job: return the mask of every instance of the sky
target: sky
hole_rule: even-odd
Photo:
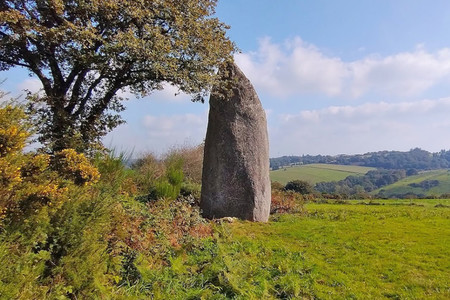
[[[241,50],[235,56],[235,61],[254,85],[267,115],[271,158],[286,155],[323,155],[354,154],[386,150],[406,151],[418,147],[431,152],[450,149],[450,2],[446,0],[423,1],[419,0],[353,0],[327,1],[285,0],[281,1],[257,0],[219,0],[215,16],[232,27],[227,34]],[[170,86],[143,99],[135,99],[132,95],[126,103],[127,109],[122,115],[127,123],[115,129],[103,140],[106,146],[140,155],[147,152],[162,153],[175,146],[200,144],[205,138],[209,103],[192,103],[188,95],[175,95],[177,88]],[[40,87],[37,80],[29,77],[23,70],[15,69],[0,75],[7,78],[6,87],[15,94],[26,88],[31,89]]]

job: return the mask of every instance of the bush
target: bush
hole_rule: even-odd
[[[66,149],[52,157],[46,154],[22,153],[32,132],[30,124],[22,106],[8,104],[0,108],[0,138],[2,142],[0,160],[0,209],[1,213],[0,224],[0,256],[4,262],[0,271],[0,296],[8,298],[19,298],[28,299],[65,297],[77,290],[84,292],[78,295],[89,297],[89,289],[99,290],[108,284],[108,278],[104,279],[106,263],[105,257],[107,242],[103,238],[108,227],[95,218],[99,203],[92,198],[97,195],[89,188],[99,180],[98,170],[90,164],[87,158],[71,149]]]
[[[153,185],[150,189],[148,196],[148,200],[155,200],[163,198],[176,199],[180,195],[181,187],[183,182],[184,176],[182,168],[183,166],[183,162],[181,158],[176,156],[169,156],[164,162],[165,170],[165,174],[153,183]]]
[[[170,155],[176,156],[180,158],[183,163],[182,169],[186,180],[193,183],[201,184],[202,178],[203,159],[204,149],[204,143],[193,147],[187,146],[181,147],[170,152]]]
[[[67,187],[70,183],[62,181],[59,175],[50,169],[50,156],[43,154],[35,154],[31,153],[25,154],[22,151],[31,135],[30,124],[24,112],[24,108],[18,105],[7,104],[0,108],[0,156],[0,221],[7,219],[8,223],[22,222],[24,217],[30,216],[30,214],[39,215],[40,210],[45,208],[47,214],[52,212],[60,206],[62,202],[66,199]]]
[[[65,149],[56,153],[54,159],[54,164],[60,175],[67,179],[72,180],[75,184],[82,185],[89,185],[98,182],[100,175],[98,169],[91,165],[87,158],[82,154],[77,153],[74,149]]]
[[[139,200],[145,202],[164,198],[175,199],[180,196],[192,194],[194,198],[199,199],[200,195],[200,190],[203,155],[203,144],[195,147],[184,147],[173,149],[164,155],[162,159],[158,159],[152,154],[148,154],[138,160],[131,166],[135,172],[138,189],[140,193]]]
[[[305,204],[304,198],[301,194],[291,191],[285,191],[273,190],[271,197],[271,214],[278,213],[298,213],[304,211],[304,202]]]
[[[271,189],[272,191],[276,190],[280,191],[284,189],[284,187],[281,183],[276,181],[272,181],[271,184]]]
[[[311,184],[309,182],[301,180],[294,180],[287,183],[284,189],[288,191],[293,191],[299,193],[303,195],[308,194],[312,194],[313,192],[313,188]]]
[[[165,167],[163,162],[157,159],[154,154],[148,153],[134,162],[131,167],[135,174],[135,178],[134,179],[138,189],[139,194],[147,196],[149,192],[153,187],[155,182],[164,176],[165,172]]]

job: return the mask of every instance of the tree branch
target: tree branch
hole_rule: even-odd
[[[19,62],[20,61],[11,60],[4,57],[0,57],[0,61],[4,62],[8,64],[18,66],[27,68],[31,68],[31,65]]]
[[[72,70],[67,77],[65,81],[64,92],[67,93],[76,77],[79,76],[82,71],[81,67],[77,64],[75,62],[75,64]],[[85,70],[86,72],[88,71],[86,70]]]
[[[108,106],[112,98],[114,97],[118,90],[126,86],[127,79],[129,78],[129,73],[131,69],[131,64],[126,63],[123,67],[117,74],[112,85],[109,89],[105,94],[103,98],[101,98],[100,102],[95,105],[91,110],[86,120],[88,124],[93,123],[104,111]]]
[[[79,100],[82,86],[82,84],[88,71],[86,68],[78,73],[78,76],[74,84],[72,89],[71,98],[67,107],[66,106],[66,111],[71,114],[76,105]],[[68,78],[65,82],[72,82],[75,78],[75,76],[77,76],[74,71],[76,70],[72,70],[72,71]]]
[[[105,110],[108,106],[111,100],[115,95],[119,89],[124,87],[118,84],[115,84],[105,95],[98,104],[94,106],[90,112],[89,116],[87,117],[85,122],[83,122],[89,126],[89,124],[93,124],[97,119]]]
[[[87,102],[91,97],[94,90],[101,82],[106,77],[102,74],[100,74],[98,78],[89,86],[88,90],[81,101],[80,100],[79,106],[77,110],[73,115],[75,117],[79,116],[84,110],[85,106]]]
[[[54,82],[54,88],[59,90],[60,94],[65,95],[65,87],[66,83],[62,74],[55,56],[55,50],[53,46],[51,50],[50,48],[50,53],[47,52],[46,55],[49,62],[49,64]],[[60,104],[64,105],[63,103]]]

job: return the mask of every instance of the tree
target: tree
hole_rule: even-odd
[[[284,189],[287,190],[291,190],[304,195],[305,194],[309,194],[313,193],[313,188],[311,184],[309,182],[301,180],[294,180],[287,183]]]
[[[145,96],[169,83],[175,85],[182,91],[193,95],[193,101],[202,101],[211,86],[219,81],[215,71],[221,64],[231,60],[236,47],[226,36],[227,26],[213,16],[217,0],[146,0],[0,0],[0,70],[6,70],[12,67],[24,67],[43,84],[43,96],[33,96],[33,103],[40,115],[40,141],[54,151],[74,146],[80,150],[80,145],[90,145],[123,121],[117,113],[124,109],[119,92],[126,89],[139,96]]]

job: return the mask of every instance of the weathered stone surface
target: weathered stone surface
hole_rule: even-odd
[[[228,72],[226,76],[235,83],[230,94],[218,88],[213,88],[210,99],[209,119],[205,143],[201,200],[200,204],[204,217],[211,218],[236,217],[241,219],[266,222],[269,217],[271,197],[271,189],[269,175],[269,149],[266,116],[259,99],[251,83],[235,64],[229,64],[226,68]]]

